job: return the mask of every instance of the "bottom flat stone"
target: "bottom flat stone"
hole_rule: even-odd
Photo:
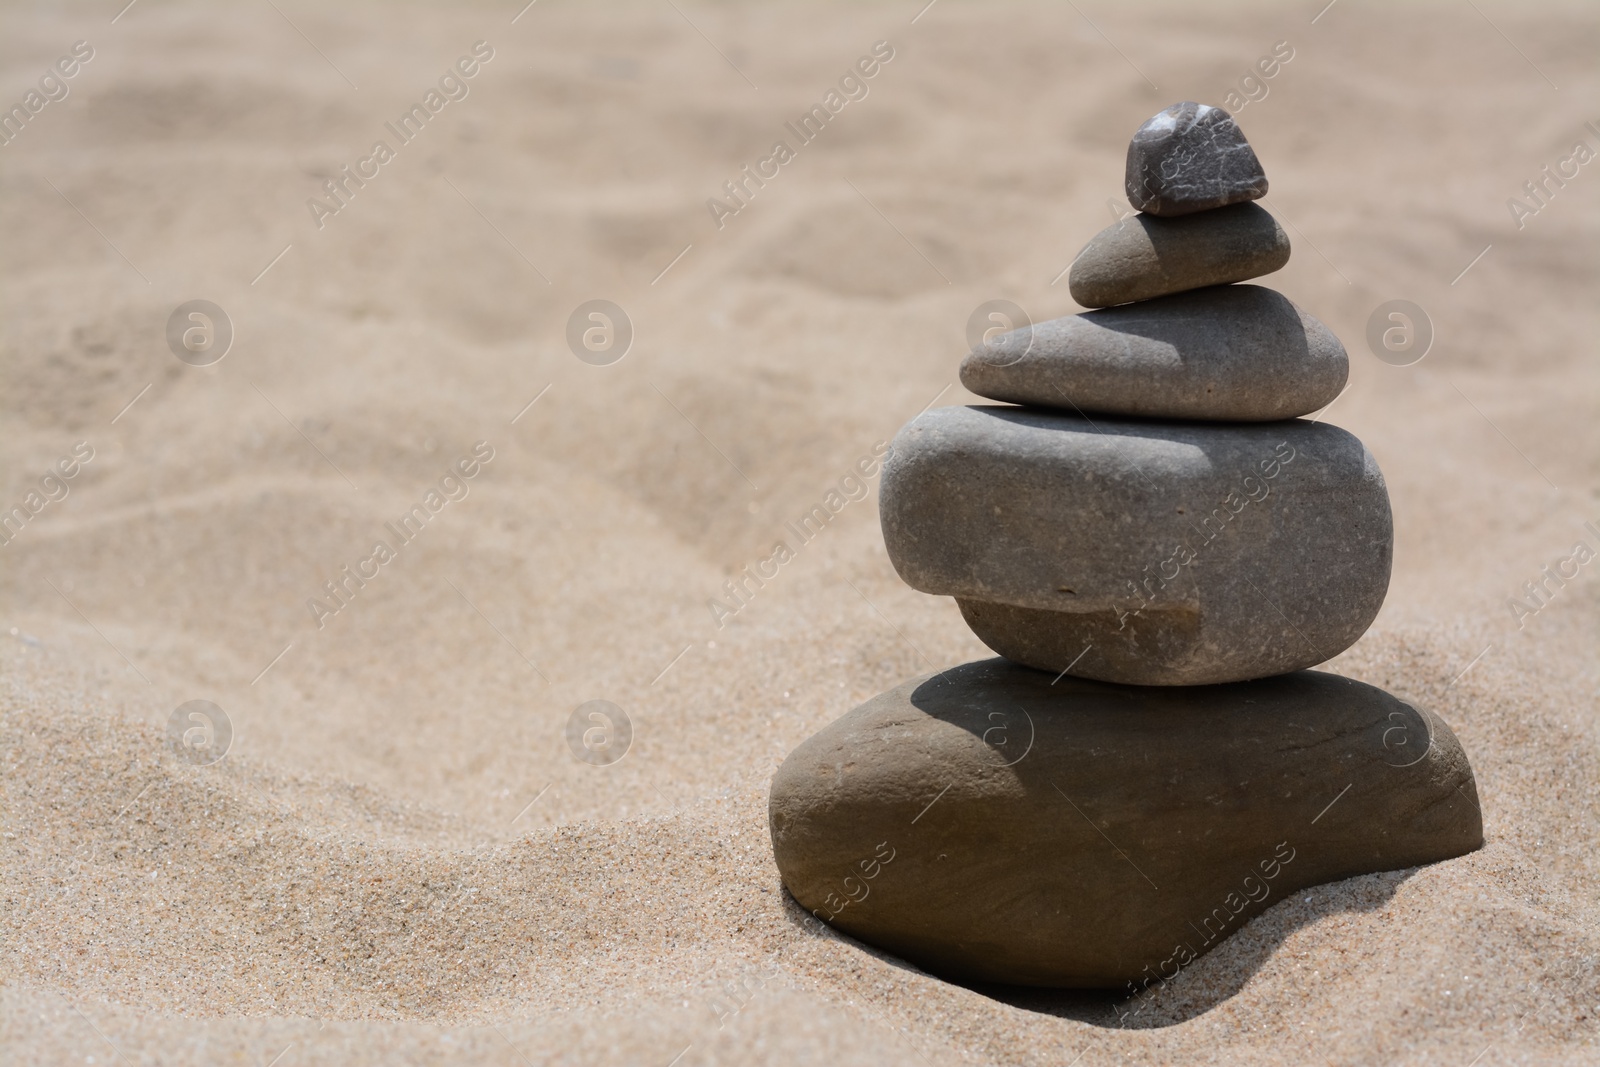
[[[774,776],[768,810],[775,857],[785,884],[798,902],[834,927],[939,975],[960,979],[1061,987],[1122,986],[1170,976],[1285,895],[1318,883],[1453,858],[1481,847],[1482,828],[1472,770],[1459,743],[1443,721],[1373,686],[1312,671],[1226,685],[1152,688],[1060,678],[1001,660],[987,660],[910,681],[865,703],[795,748]]]

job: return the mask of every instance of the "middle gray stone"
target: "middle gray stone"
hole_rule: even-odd
[[[1287,235],[1267,211],[1254,203],[1242,203],[1172,219],[1137,213],[1114,224],[1093,237],[1072,264],[1068,281],[1073,299],[1088,308],[1109,307],[1208,286],[1240,282],[1279,270],[1289,261],[1291,249]]]
[[[1300,421],[1263,425],[1165,425],[997,407],[945,407],[926,412],[900,430],[884,465],[880,517],[888,555],[902,578],[918,591],[955,597],[978,637],[997,653],[1029,666],[1104,681],[1161,685],[1205,684],[1247,680],[1309,667],[1342,652],[1359,638],[1381,607],[1391,571],[1392,523],[1386,488],[1376,462],[1358,439],[1337,427]]]
[[[960,367],[961,382],[973,393],[995,400],[1076,411],[1157,418],[1256,421],[1285,419],[1311,413],[1332,402],[1348,379],[1348,357],[1333,331],[1275,291],[1254,285],[1221,285],[1051,320],[1005,333],[971,351]]]

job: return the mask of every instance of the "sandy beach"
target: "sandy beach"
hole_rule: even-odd
[[[1,148],[0,508],[21,509],[0,546],[0,1045],[14,1064],[1064,1064],[1587,1064],[1600,1053],[1600,557],[1600,486],[1599,239],[1600,13],[1580,4],[932,4],[207,4],[6,5],[0,105],[22,107]],[[1486,847],[1458,860],[1298,892],[1144,996],[955,986],[845,937],[808,928],[778,879],[767,828],[767,786],[786,753],[830,721],[904,679],[989,655],[948,599],[913,592],[889,565],[877,519],[877,458],[900,426],[929,406],[975,402],[955,378],[974,308],[1005,298],[1038,321],[1076,312],[1063,275],[1083,242],[1119,217],[1127,137],[1152,113],[1185,98],[1230,107],[1262,161],[1294,258],[1263,281],[1330,325],[1350,352],[1350,387],[1319,417],[1359,435],[1384,469],[1395,518],[1394,580],[1370,632],[1325,667],[1415,700],[1450,723],[1476,769]],[[1369,317],[1393,299],[1423,308],[1432,339],[1420,361],[1393,366],[1368,347]],[[196,763],[170,742],[174,710],[194,700],[226,714],[226,756]],[[573,756],[587,701],[615,704],[632,734],[622,758],[594,765]],[[819,132],[795,126],[833,90],[848,101]]]

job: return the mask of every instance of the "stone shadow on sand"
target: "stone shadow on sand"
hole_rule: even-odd
[[[1020,986],[945,979],[831,928],[828,932],[887,965],[951,983],[977,995],[1015,1009],[1072,1020],[1109,1030],[1155,1029],[1181,1024],[1203,1015],[1237,995],[1292,934],[1324,918],[1351,912],[1371,913],[1386,907],[1401,885],[1421,868],[1367,874],[1300,890],[1264,911],[1169,980],[1157,981],[1130,997],[1126,989],[1085,989]],[[798,927],[806,927],[806,910],[785,891],[784,902],[789,919]]]

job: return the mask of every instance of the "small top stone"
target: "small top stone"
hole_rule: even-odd
[[[1265,195],[1269,185],[1258,159],[1231,115],[1219,108],[1188,101],[1171,106],[1144,123],[1131,139],[1127,157],[1125,187],[1132,206],[1155,216],[1173,217],[1258,199]]]

